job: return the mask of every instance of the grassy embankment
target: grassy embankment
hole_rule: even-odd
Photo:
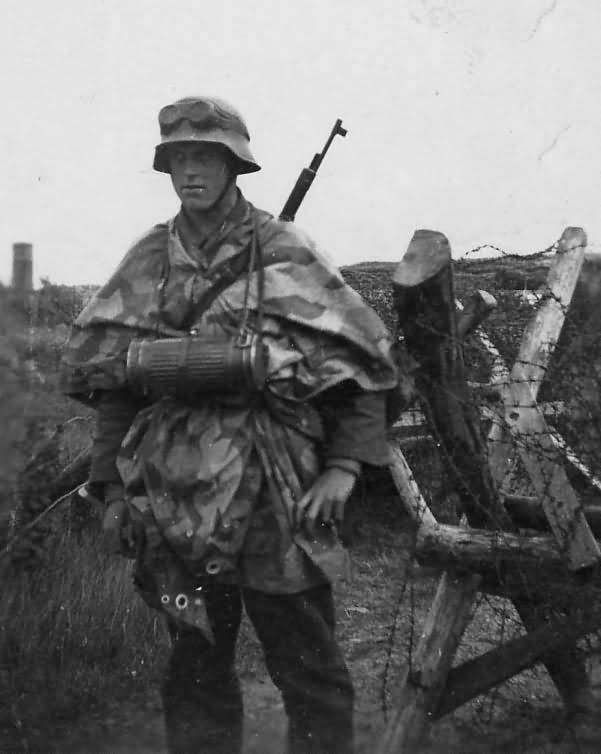
[[[87,511],[88,522],[84,524],[76,500],[56,508],[30,536],[24,536],[0,561],[0,741],[11,742],[7,751],[30,750],[38,732],[42,740],[50,726],[73,718],[107,699],[113,699],[154,676],[165,641],[159,621],[135,596],[126,563],[106,554],[99,539],[99,521]],[[33,328],[9,305],[6,296],[0,302],[2,309],[0,339],[0,428],[0,550],[14,534],[15,514],[22,527],[49,502],[48,494],[59,471],[75,459],[90,445],[90,424],[85,411],[58,393],[56,369],[66,326]]]

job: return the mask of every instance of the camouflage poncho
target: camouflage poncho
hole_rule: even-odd
[[[131,338],[236,333],[247,293],[251,327],[256,327],[257,273],[243,273],[206,307],[206,297],[217,276],[248,247],[255,227],[264,268],[263,337],[269,351],[268,380],[263,396],[211,395],[190,405],[170,397],[161,398],[137,415],[123,443],[118,463],[132,513],[143,525],[145,537],[138,559],[138,580],[149,601],[192,623],[201,623],[203,605],[198,593],[208,570],[218,570],[218,579],[236,579],[251,587],[274,593],[294,592],[336,577],[344,570],[346,556],[334,529],[327,528],[317,541],[290,526],[294,503],[311,485],[323,467],[323,422],[311,401],[330,388],[348,380],[369,391],[388,391],[396,385],[396,371],[390,356],[391,338],[382,322],[298,228],[256,209],[240,197],[235,209],[205,250],[208,265],[188,254],[173,222],[156,226],[131,249],[113,276],[77,318],[64,358],[65,391],[82,399],[93,399],[95,391],[122,389],[126,384],[125,357]],[[384,463],[389,459],[362,459]]]

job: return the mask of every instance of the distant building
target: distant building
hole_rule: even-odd
[[[11,287],[18,292],[27,293],[33,290],[33,247],[31,243],[13,243],[13,262]]]

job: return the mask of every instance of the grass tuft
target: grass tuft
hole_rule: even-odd
[[[74,719],[84,711],[100,707],[106,702],[145,688],[157,679],[164,661],[168,642],[160,616],[146,607],[133,588],[129,563],[104,552],[95,526],[77,534],[65,527],[52,541],[52,556],[43,570],[13,574],[0,594],[0,692],[3,698],[0,726],[7,734],[42,728],[48,731],[54,726]]]

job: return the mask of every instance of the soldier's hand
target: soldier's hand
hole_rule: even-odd
[[[105,492],[105,500],[106,508],[102,524],[103,537],[105,545],[110,552],[130,556],[135,552],[135,546],[133,526],[129,516],[128,507],[122,486],[110,484]]]
[[[319,526],[326,526],[342,522],[345,505],[354,487],[356,480],[356,474],[337,467],[332,467],[326,469],[316,480],[312,486],[296,504],[294,525],[298,528],[304,526],[309,533],[315,535]]]
[[[115,500],[107,506],[103,519],[102,526],[104,544],[109,551],[116,554],[121,554],[122,550],[121,539],[121,533],[126,513],[125,508],[126,504],[124,500]]]

